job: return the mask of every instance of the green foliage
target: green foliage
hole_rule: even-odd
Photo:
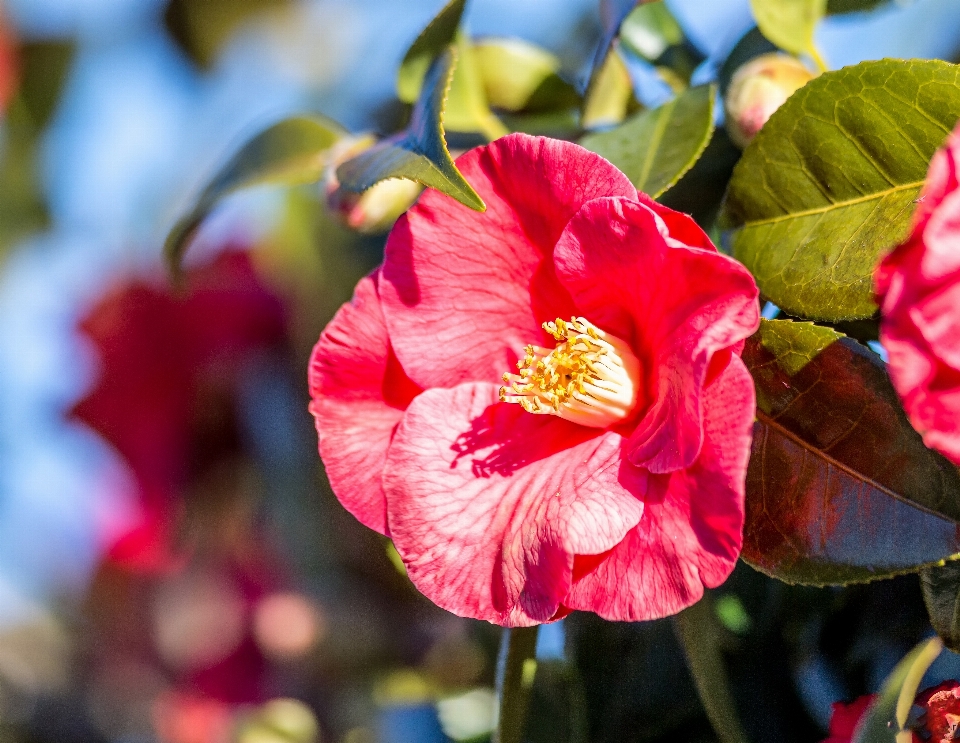
[[[467,0],[450,0],[423,30],[408,50],[401,63],[397,78],[397,95],[401,101],[412,104],[417,101],[425,78],[434,60],[441,55],[454,40],[461,22],[462,16]]]
[[[169,0],[164,13],[164,21],[167,29],[172,37],[189,57],[200,67],[209,69],[213,66],[221,50],[244,24],[249,24],[254,17],[270,12],[294,7],[292,0],[206,0],[199,2],[192,0]]]
[[[458,60],[447,97],[444,122],[446,130],[467,133],[480,133],[490,141],[506,134],[508,130],[491,111],[487,102],[484,84],[471,40],[460,28],[466,0],[451,0],[431,21],[418,37],[405,55],[398,72],[396,93],[403,103],[414,103],[420,97],[425,79],[432,64],[452,43],[457,46]]]
[[[601,18],[603,25],[603,34],[595,56],[584,96],[581,117],[582,127],[586,129],[618,124],[627,116],[634,102],[631,79],[628,72],[616,49],[621,24],[633,9],[640,4],[640,0],[601,0]]]
[[[465,33],[459,31],[455,39],[457,58],[444,109],[444,126],[446,130],[464,133],[478,133],[491,141],[509,133],[503,123],[491,112],[486,96],[483,79],[475,57],[475,53],[472,43]]]
[[[919,644],[896,666],[885,682],[877,698],[867,711],[854,732],[852,743],[909,743],[913,738],[912,733],[903,729],[923,675],[942,650],[942,643],[936,638]]]
[[[747,738],[741,726],[731,690],[722,651],[719,625],[714,611],[712,595],[706,593],[699,601],[676,615],[673,620],[677,636],[683,648],[687,663],[705,710],[721,743],[746,743]]]
[[[794,54],[807,53],[816,55],[813,36],[817,24],[825,14],[827,0],[751,0],[751,6],[758,26],[765,37],[782,49]]]
[[[713,114],[715,87],[711,85],[692,88],[657,109],[638,113],[618,127],[610,131],[588,135],[581,140],[582,145],[608,159],[625,173],[638,189],[656,198],[676,183],[694,164],[703,153],[713,132]]]
[[[441,191],[467,206],[478,211],[486,210],[483,201],[457,170],[446,144],[444,133],[444,105],[457,61],[455,47],[450,47],[433,65],[424,81],[423,92],[414,108],[408,128],[399,134],[381,142],[342,164],[336,170],[341,187],[361,193],[380,181],[391,178],[406,178]]]
[[[939,61],[924,60],[866,62],[819,76],[795,93],[771,118],[745,151],[729,185],[724,218],[727,225],[738,229],[733,238],[734,255],[751,269],[763,294],[790,314],[831,322],[870,317],[876,310],[872,289],[872,273],[879,256],[905,234],[916,197],[923,183],[931,157],[960,117],[960,67]]]
[[[827,14],[842,14],[856,12],[863,12],[870,11],[890,1],[888,0],[827,0]]]
[[[20,69],[19,86],[4,116],[0,117],[0,218],[0,254],[21,238],[45,228],[49,223],[49,216],[41,182],[38,161],[42,136],[56,105],[74,54],[73,45],[65,42],[44,41],[23,44],[18,50]]]
[[[956,561],[959,556],[955,555],[953,560],[948,561],[943,564],[924,569],[920,574],[922,592],[932,626],[949,649],[960,653],[960,562]]]
[[[327,164],[329,148],[346,133],[334,122],[324,117],[297,117],[281,121],[265,130],[246,143],[225,165],[202,192],[189,212],[174,225],[165,242],[164,252],[172,271],[177,274],[192,235],[207,215],[222,198],[240,189],[256,185],[267,184],[300,185],[319,180]]]
[[[487,101],[493,107],[512,112],[527,111],[532,112],[561,110],[578,106],[580,98],[573,86],[560,77],[560,60],[548,51],[523,40],[511,38],[489,38],[474,44],[474,53],[481,76]]]
[[[584,97],[581,116],[581,126],[585,129],[590,129],[620,124],[635,106],[632,81],[624,61],[615,49],[605,56],[601,67],[593,75]]]
[[[960,474],[947,460],[927,448],[908,422],[880,359],[852,340],[829,329],[790,321],[763,321],[760,331],[749,340],[742,356],[755,381],[758,407],[752,455],[747,478],[747,501],[743,556],[751,565],[785,582],[823,585],[866,581],[918,570],[960,552]]]
[[[683,31],[662,0],[655,0],[638,6],[629,13],[620,26],[620,35],[621,43],[633,52],[646,60],[653,62],[659,59],[669,47],[679,44],[684,40]]]

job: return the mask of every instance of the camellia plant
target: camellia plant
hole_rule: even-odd
[[[941,60],[884,59],[831,70],[814,45],[814,30],[830,5],[823,0],[751,0],[757,26],[731,53],[713,82],[677,21],[661,2],[606,1],[605,34],[583,90],[561,77],[559,60],[541,48],[512,39],[471,38],[462,23],[465,0],[451,0],[422,32],[401,62],[395,90],[410,112],[406,127],[382,139],[351,133],[319,114],[287,119],[254,136],[217,174],[168,237],[167,254],[175,274],[193,233],[221,197],[252,184],[324,182],[324,198],[356,230],[389,230],[383,261],[320,335],[308,367],[310,405],[329,484],[345,508],[366,526],[389,538],[416,589],[445,610],[504,626],[496,741],[521,740],[538,625],[582,611],[616,622],[673,617],[705,708],[722,741],[743,740],[704,595],[725,582],[739,560],[784,583],[834,587],[919,572],[932,625],[948,647],[959,648],[960,528],[960,67]],[[863,742],[905,740],[933,722],[954,685],[919,696],[928,718],[907,715],[924,670],[941,648],[935,640],[907,657],[878,696],[841,710],[833,738]],[[639,65],[672,94],[664,104],[649,107],[636,98],[630,72]]]

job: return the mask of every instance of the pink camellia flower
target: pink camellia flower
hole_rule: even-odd
[[[889,372],[912,424],[923,436],[925,443],[960,465],[960,301],[960,129],[959,125],[932,160],[924,190],[915,213],[910,237],[881,261],[874,278],[881,311],[880,339],[889,354]]]
[[[310,386],[320,449],[332,487],[343,504],[364,524],[392,538],[414,584],[441,608],[510,627],[547,622],[574,610],[589,610],[609,619],[642,620],[676,613],[727,578],[739,553],[744,512],[744,484],[755,408],[753,384],[739,356],[743,342],[758,326],[757,287],[744,267],[718,252],[692,219],[651,201],[608,161],[574,144],[515,133],[463,155],[456,164],[488,205],[481,215],[429,189],[396,225],[388,239],[383,267],[359,283],[353,302],[343,307],[321,336],[311,359]]]

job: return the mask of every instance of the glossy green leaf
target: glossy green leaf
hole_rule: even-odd
[[[342,187],[357,192],[362,192],[380,181],[391,178],[405,178],[439,190],[476,211],[485,211],[485,204],[457,169],[447,147],[444,134],[444,105],[457,61],[456,48],[451,46],[432,66],[425,80],[422,95],[414,107],[410,124],[406,130],[377,144],[339,166],[336,173]]]
[[[681,43],[684,38],[682,29],[662,0],[657,0],[637,6],[629,13],[620,26],[620,40],[625,46],[641,57],[652,62],[660,58],[668,48]]]
[[[953,559],[941,565],[924,569],[920,574],[922,592],[932,626],[948,648],[956,652],[960,650],[960,560],[960,555],[954,555]]]
[[[748,340],[742,357],[753,376],[757,393],[757,419],[748,476],[743,558],[753,566],[785,582],[821,585],[860,582],[918,570],[960,552],[960,474],[945,458],[927,448],[907,420],[881,360],[861,345],[829,328],[785,320],[762,322],[759,332]]]
[[[187,215],[179,220],[168,235],[164,249],[166,258],[175,274],[179,271],[182,257],[195,230],[214,206],[224,197],[237,190],[255,185],[268,184],[299,185],[319,180],[327,164],[329,148],[347,133],[337,124],[324,116],[290,118],[275,124],[257,135],[243,146],[225,165],[202,192]]]
[[[526,111],[530,112],[563,110],[579,105],[580,98],[573,86],[560,77],[561,64],[559,58],[542,48],[525,41],[513,38],[493,38],[474,43],[474,53],[481,76],[488,104],[496,108],[512,112]]]
[[[796,54],[814,52],[814,33],[817,25],[826,13],[826,0],[751,0],[751,6],[758,26],[764,36],[783,50]]]
[[[671,187],[693,166],[708,144],[713,131],[713,110],[716,89],[713,85],[691,88],[659,108],[638,113],[615,129],[585,136],[579,144],[608,159],[625,173],[637,188],[655,198]]]
[[[931,158],[960,117],[960,67],[936,60],[885,60],[863,63],[821,75],[796,92],[770,119],[745,151],[729,185],[724,217],[727,226],[738,228],[733,238],[734,255],[751,269],[763,294],[790,314],[831,322],[868,317],[875,313],[871,275],[879,256],[904,235]]]
[[[913,736],[911,732],[903,729],[924,674],[942,650],[942,644],[938,638],[921,642],[896,666],[885,682],[876,699],[866,712],[854,731],[852,743],[911,743]]]
[[[413,103],[417,101],[425,78],[434,60],[441,55],[455,39],[467,0],[450,0],[431,21],[414,42],[405,55],[398,70],[397,85],[397,94],[400,100],[406,103]]]
[[[482,134],[489,142],[509,133],[509,131],[491,110],[487,100],[483,81],[472,43],[465,33],[459,31],[455,38],[457,58],[444,110],[444,126],[446,131]]]
[[[433,62],[452,44],[457,46],[458,60],[446,100],[444,123],[446,131],[480,134],[491,141],[510,132],[490,109],[484,88],[484,84],[472,42],[460,27],[466,0],[451,0],[424,29],[407,52],[398,71],[397,86],[398,97],[405,103],[414,103],[420,97],[425,78]]]

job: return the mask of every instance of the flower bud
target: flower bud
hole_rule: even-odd
[[[381,181],[359,194],[342,188],[336,176],[337,167],[372,146],[376,140],[369,134],[344,139],[334,147],[324,182],[328,208],[349,227],[363,234],[381,234],[389,231],[395,222],[418,198],[423,188],[420,184],[407,179],[397,178]]]
[[[739,68],[732,77],[725,99],[726,127],[731,138],[740,148],[745,148],[774,112],[798,89],[816,76],[794,57],[780,53],[769,53],[755,58]]]

